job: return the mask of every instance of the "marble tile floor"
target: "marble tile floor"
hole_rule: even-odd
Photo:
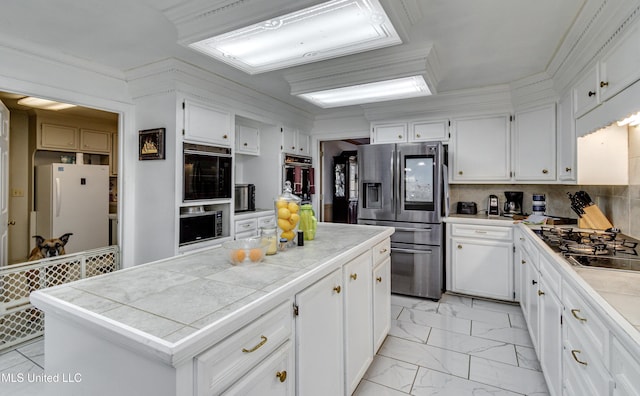
[[[443,396],[487,395],[549,395],[519,306],[515,305],[460,296],[445,294],[439,302],[397,295],[392,295],[392,326],[388,336],[355,392],[354,396],[438,395]],[[45,384],[41,382],[29,382],[27,376],[42,374],[44,365],[44,340],[40,338],[0,355],[0,395],[22,396],[43,394]],[[23,380],[9,374],[22,373]]]
[[[438,302],[392,294],[392,321],[390,333],[353,395],[362,396],[436,395],[441,396],[496,395],[548,395],[548,390],[529,336],[521,309],[518,305],[447,294]]]

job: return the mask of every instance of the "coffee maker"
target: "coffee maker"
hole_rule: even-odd
[[[503,216],[512,217],[517,214],[522,214],[523,192],[515,192],[505,192],[506,202],[505,200]]]

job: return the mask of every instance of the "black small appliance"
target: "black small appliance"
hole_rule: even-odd
[[[489,195],[488,202],[487,215],[491,216],[494,215],[499,215],[499,201],[497,196],[495,195]]]
[[[511,191],[513,192],[505,192],[506,200],[504,206],[504,211],[503,215],[505,216],[512,217],[516,215],[522,214],[523,192],[517,192]]]

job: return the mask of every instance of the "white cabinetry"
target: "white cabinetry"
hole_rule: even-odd
[[[258,235],[257,218],[248,218],[250,219],[235,220],[235,239],[240,239],[253,237]]]
[[[345,387],[347,395],[353,393],[368,367],[373,360],[372,303],[372,257],[370,251],[353,260],[344,266],[343,272],[344,298],[344,314],[345,336],[344,340],[345,358]]]
[[[514,142],[514,179],[518,181],[552,181],[556,179],[556,116],[555,103],[516,112],[515,117]]]
[[[297,384],[296,395],[344,395],[343,346],[343,316],[342,287],[342,272],[340,268],[296,295],[295,299],[298,312],[296,319],[296,362]]]
[[[512,301],[514,300],[513,256],[513,240],[512,227],[462,224],[454,224],[448,223],[447,226],[450,237],[447,247],[448,265],[447,272],[449,276],[447,280],[447,289],[456,292],[472,295]]]
[[[112,132],[86,129],[80,129],[80,151],[87,152],[109,154],[111,153],[111,144],[112,136]]]
[[[373,340],[373,353],[375,354],[381,346],[389,332],[391,319],[390,307],[391,285],[391,273],[390,269],[391,265],[390,256],[390,241],[386,240],[373,248],[373,260],[374,264],[373,275]]]
[[[583,76],[579,79],[573,89],[574,113],[575,118],[578,118],[593,109],[600,103],[599,96],[600,96],[598,87],[599,81],[599,69],[597,64],[596,64],[585,72]]]
[[[640,376],[637,374],[640,373],[640,362],[637,356],[634,357],[621,343],[616,337],[612,338],[610,357],[611,355],[610,371],[615,382],[615,386],[613,392],[613,396],[631,396],[640,394]]]
[[[546,380],[551,396],[562,395],[562,321],[563,307],[560,301],[560,276],[553,268],[550,262],[544,255],[540,255],[540,269],[539,288],[537,293],[539,301],[539,331],[538,354],[543,373]]]
[[[236,154],[259,155],[260,153],[260,129],[248,126],[236,124]]]
[[[510,164],[510,115],[499,115],[497,116],[490,116],[456,119],[452,121],[453,149],[450,149],[451,177],[452,182],[508,181],[511,179]]]
[[[183,134],[185,140],[229,146],[234,142],[232,124],[232,118],[230,113],[224,110],[190,99],[185,99],[183,103],[184,113],[184,129]]]
[[[295,129],[290,128],[286,127],[281,127],[281,136],[282,140],[281,147],[282,151],[286,153],[304,155],[306,156],[311,155],[310,150],[310,140],[309,136]]]
[[[400,143],[430,141],[445,141],[449,139],[449,120],[415,120],[406,122],[399,121],[397,122],[377,122],[371,124],[371,144]]]
[[[234,220],[235,230],[235,239],[240,239],[254,237],[259,235],[260,228],[265,227],[275,227],[275,216],[273,211],[257,211],[255,212],[244,213],[236,215]]]
[[[573,113],[573,98],[571,93],[566,93],[560,100],[558,105],[557,136],[557,151],[558,155],[557,162],[557,170],[558,180],[562,182],[575,182],[577,173],[576,164],[576,146],[575,119]]]

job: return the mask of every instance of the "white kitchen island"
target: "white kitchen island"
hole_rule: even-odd
[[[231,266],[221,248],[213,248],[35,292],[31,296],[32,303],[45,312],[45,373],[53,376],[47,388],[53,395],[154,395],[269,394],[351,394],[389,329],[390,289],[389,238],[394,228],[320,223],[315,240],[266,258],[262,263]],[[355,340],[348,334],[360,334]]]

